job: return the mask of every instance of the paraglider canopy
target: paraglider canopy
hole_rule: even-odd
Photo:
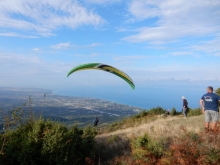
[[[132,80],[127,74],[120,70],[111,66],[99,63],[86,63],[88,64],[84,64],[77,66],[70,70],[68,74],[67,73],[67,77],[73,73],[77,71],[86,70],[94,69],[96,70],[100,70],[112,73],[112,74],[116,75],[126,81],[132,88],[133,89],[135,89],[135,86]]]

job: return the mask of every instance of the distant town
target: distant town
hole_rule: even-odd
[[[136,114],[142,110],[141,108],[129,106],[98,99],[90,98],[85,98],[73,97],[54,95],[52,90],[39,89],[17,88],[0,88],[0,110],[2,111],[0,115],[0,122],[2,125],[4,118],[3,112],[9,111],[17,107],[22,107],[25,112],[32,110],[37,116],[41,115],[45,118],[50,118],[50,119],[63,122],[69,126],[76,124],[81,127],[93,124],[93,120],[98,116],[100,125],[101,126],[108,124],[130,116]],[[24,114],[28,116],[28,113]]]

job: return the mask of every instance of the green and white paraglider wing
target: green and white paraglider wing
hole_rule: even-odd
[[[100,70],[112,73],[112,74],[116,75],[126,81],[134,90],[135,86],[132,80],[127,74],[120,70],[111,66],[99,63],[87,63],[89,64],[84,64],[77,66],[70,70],[68,74],[67,73],[67,77],[73,73],[77,71],[86,70],[92,70],[90,69]]]

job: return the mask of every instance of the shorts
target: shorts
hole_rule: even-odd
[[[214,122],[218,122],[219,118],[219,112],[212,110],[205,110],[205,122],[212,122],[210,121]]]

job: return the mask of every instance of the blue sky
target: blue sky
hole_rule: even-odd
[[[67,79],[66,75],[71,68],[82,63],[93,62],[99,62],[108,64],[116,67],[126,72],[134,81],[137,87],[141,87],[158,82],[165,83],[171,86],[173,83],[180,84],[186,83],[196,85],[201,82],[204,86],[212,84],[217,87],[220,81],[219,71],[220,53],[220,0],[192,0],[190,1],[182,0],[74,0],[0,0],[0,78],[1,76],[0,86],[23,87],[37,87],[54,89],[69,88],[73,86],[87,89],[98,85],[103,87],[108,86],[122,86],[127,84],[113,75],[108,74],[96,71],[91,71],[79,72]],[[124,90],[130,90],[128,85]]]

